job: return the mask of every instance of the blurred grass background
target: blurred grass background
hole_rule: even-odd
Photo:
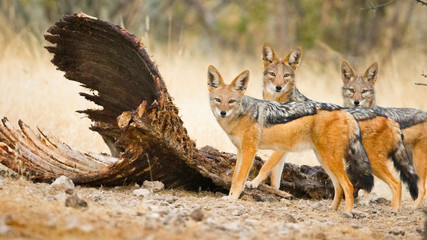
[[[261,58],[261,48],[264,41],[270,42],[277,53],[283,57],[290,49],[298,45],[303,46],[303,58],[297,73],[298,88],[307,96],[316,100],[341,104],[339,66],[342,59],[347,59],[359,73],[363,73],[372,62],[379,61],[379,78],[377,82],[377,103],[382,106],[411,107],[427,110],[426,96],[427,87],[415,86],[414,82],[427,82],[420,74],[427,69],[427,6],[419,5],[415,0],[393,1],[386,5],[375,9],[363,9],[373,4],[379,5],[390,0],[354,1],[330,0],[274,0],[270,1],[254,0],[221,1],[182,0],[110,1],[96,0],[1,0],[0,8],[0,116],[7,116],[15,125],[19,118],[34,128],[38,126],[80,151],[107,152],[107,148],[99,136],[87,129],[91,123],[85,116],[74,111],[95,106],[78,96],[78,91],[87,91],[76,84],[65,79],[50,62],[52,56],[42,47],[47,44],[42,37],[46,30],[64,15],[81,11],[85,13],[122,26],[142,39],[155,59],[173,97],[191,137],[196,140],[198,146],[211,145],[223,151],[235,152],[235,148],[217,124],[209,107],[206,85],[206,70],[209,63],[218,67],[227,82],[247,68],[252,72],[248,91],[249,95],[261,98],[262,67]],[[291,163],[318,165],[311,151],[288,156]]]

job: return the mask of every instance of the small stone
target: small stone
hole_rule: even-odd
[[[65,176],[61,176],[58,178],[50,185],[51,189],[58,191],[65,191],[70,189],[74,189],[74,184],[72,180]]]
[[[136,216],[142,216],[145,215],[141,212],[136,212]]]
[[[143,187],[144,187],[151,190],[151,191],[156,192],[164,189],[164,184],[162,182],[158,181],[149,181],[145,180],[143,183]]]
[[[242,211],[235,209],[237,210],[233,210],[231,213],[231,215],[236,216],[240,216],[244,213]]]
[[[295,223],[297,222],[297,219],[292,215],[288,213],[284,213],[284,220],[285,218],[286,222]]]
[[[375,199],[373,202],[381,204],[387,204],[385,205],[391,204],[391,201],[386,199],[382,197]]]
[[[66,191],[65,189],[65,193],[68,195],[70,195],[74,194],[74,189],[68,189]]]
[[[133,191],[133,195],[137,196],[138,197],[144,197],[149,195],[150,193],[151,192],[147,189],[137,189]]]
[[[366,218],[367,215],[365,213],[355,210],[352,211],[353,217],[353,218],[357,219]]]
[[[88,206],[87,202],[84,200],[78,197],[77,194],[72,194],[74,195],[67,196],[66,200],[65,201],[65,205],[66,207],[81,208],[87,208]]]
[[[228,195],[222,192],[215,192],[215,196],[220,198],[226,196]]]
[[[198,222],[203,220],[204,216],[204,215],[201,209],[199,208],[197,208],[191,212],[190,216],[193,220]]]
[[[392,230],[391,231],[390,229],[389,234],[398,235],[404,236],[405,234],[405,230],[402,228],[397,228]]]
[[[344,217],[349,218],[353,218],[353,214],[350,212],[343,212]]]
[[[178,199],[175,197],[169,197],[165,199],[166,202],[170,204],[171,204],[175,203]]]

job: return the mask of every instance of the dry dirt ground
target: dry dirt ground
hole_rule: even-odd
[[[13,177],[2,171],[0,178],[0,239],[150,239],[265,239],[270,237],[276,239],[421,239],[424,227],[424,213],[421,209],[414,210],[411,206],[412,201],[407,198],[403,200],[401,211],[397,213],[390,210],[388,200],[380,198],[368,205],[355,204],[355,218],[346,217],[342,212],[343,206],[337,211],[329,210],[330,200],[315,201],[311,200],[282,200],[278,202],[258,202],[248,199],[232,202],[222,199],[223,193],[215,192],[191,192],[180,189],[169,189],[151,193],[144,197],[135,195],[134,191],[141,188],[137,186],[118,187],[112,188],[100,187],[96,188],[76,186],[73,191],[54,190],[48,183],[33,183],[19,177]],[[74,195],[88,204],[78,204],[74,207],[66,206],[66,199]]]

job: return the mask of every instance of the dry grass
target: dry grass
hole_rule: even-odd
[[[83,90],[77,83],[68,81],[50,62],[51,56],[43,48],[44,42],[40,43],[32,35],[16,34],[6,40],[0,37],[0,73],[0,116],[6,116],[15,124],[19,118],[33,127],[38,126],[67,143],[73,148],[81,151],[108,152],[101,138],[95,133],[88,130],[90,123],[89,119],[74,111],[92,107],[96,107],[79,96],[78,92]],[[248,69],[252,72],[247,94],[260,98],[261,92],[262,65],[260,59],[245,60],[237,59],[231,52],[221,59],[213,59],[208,56],[193,55],[189,53],[171,56],[163,51],[150,51],[156,60],[170,93],[174,98],[190,136],[194,139],[199,147],[210,145],[223,151],[236,152],[234,147],[214,119],[209,106],[206,85],[206,70],[209,63],[217,66],[227,83],[243,70]],[[419,75],[427,66],[421,64],[427,60],[417,49],[397,51],[387,65],[381,66],[377,86],[377,103],[382,106],[411,107],[427,110],[427,103],[425,99],[427,88],[414,85],[414,82],[422,82],[426,80]],[[304,53],[302,64],[297,71],[298,88],[311,99],[341,104],[339,66],[340,60],[345,57],[335,53],[334,57],[326,57],[309,51]],[[290,154],[287,161],[299,164],[318,165],[312,152]],[[373,55],[358,63],[351,63],[360,74],[380,56]],[[278,53],[284,55],[286,49],[280,49],[281,46],[276,46]],[[319,64],[320,61],[324,62],[332,58],[326,66]],[[268,151],[260,154],[265,158]],[[190,52],[198,52],[193,48]]]

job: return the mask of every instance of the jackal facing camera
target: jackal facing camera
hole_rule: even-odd
[[[417,198],[414,203],[414,207],[420,207],[423,199],[426,193],[426,189],[425,185],[427,180],[427,112],[421,110],[410,108],[388,108],[376,106],[376,96],[374,87],[377,80],[378,70],[378,64],[374,63],[365,71],[364,75],[358,75],[347,61],[343,60],[341,67],[341,77],[343,82],[342,93],[345,107],[363,107],[370,108],[385,115],[398,123],[403,135],[404,144],[413,160],[416,171],[419,177],[418,186],[419,193]]]

